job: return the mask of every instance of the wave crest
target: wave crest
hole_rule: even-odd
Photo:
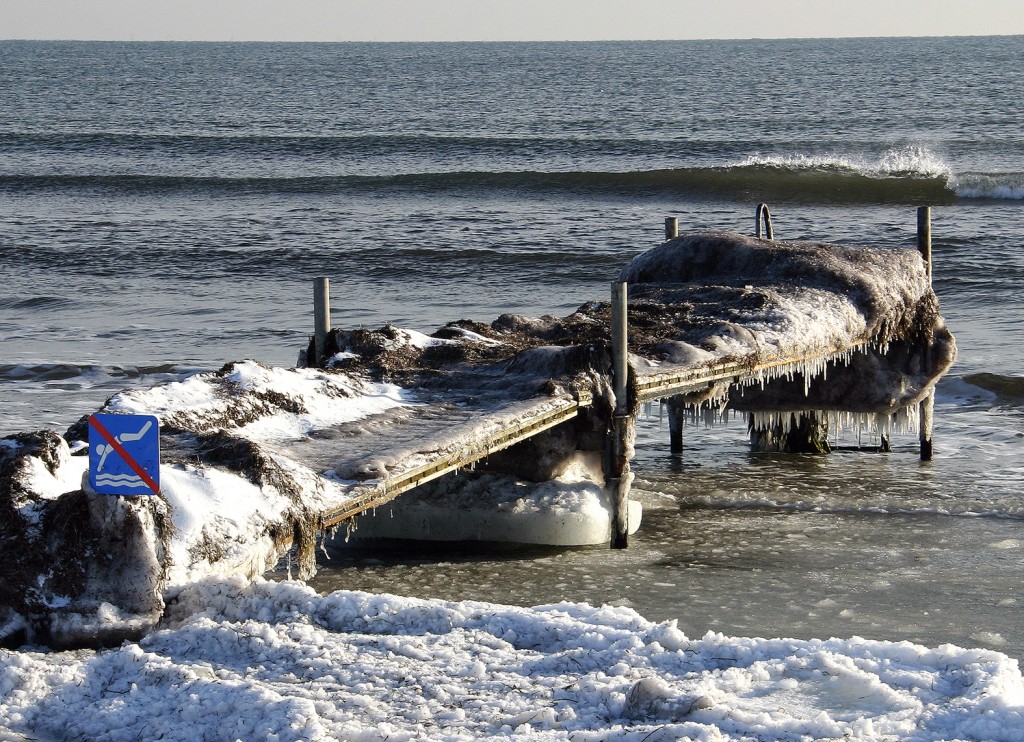
[[[950,204],[959,199],[1024,199],[1024,173],[953,173],[947,164],[923,147],[911,146],[890,149],[874,160],[840,154],[753,155],[729,164],[632,170],[460,170],[366,174],[179,175],[130,173],[108,174],[0,175],[0,191],[72,191],[134,193],[186,192],[207,194],[393,192],[431,193],[440,192],[496,192],[621,195],[631,197],[654,194],[688,195],[695,198],[821,204]]]
[[[790,171],[814,171],[863,176],[871,178],[898,177],[941,179],[950,179],[952,172],[948,165],[939,158],[921,146],[909,146],[887,150],[881,157],[873,161],[864,158],[837,154],[807,155],[803,154],[774,156],[753,155],[736,164],[735,167],[764,167]]]

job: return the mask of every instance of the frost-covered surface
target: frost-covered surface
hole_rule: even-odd
[[[1024,686],[1017,662],[995,651],[850,639],[809,640],[733,638],[714,633],[689,639],[672,622],[653,624],[629,609],[565,603],[529,609],[473,602],[450,603],[353,592],[320,596],[303,584],[226,581],[194,585],[170,611],[163,630],[103,653],[0,652],[0,728],[34,739],[175,740],[263,739],[278,740],[452,740],[520,738],[544,740],[679,740],[724,741],[840,739],[924,741],[941,740],[1019,740],[1024,732]]]
[[[121,498],[98,495],[88,488],[85,450],[72,457],[67,441],[51,431],[6,439],[0,453],[6,498],[0,517],[0,544],[5,578],[0,592],[0,638],[24,629],[29,639],[61,646],[107,642],[138,635],[157,620],[164,606],[187,585],[210,576],[239,575],[251,580],[269,569],[293,546],[299,575],[312,575],[326,515],[369,493],[386,499],[388,478],[433,462],[457,461],[473,452],[490,453],[490,441],[530,416],[561,410],[573,400],[562,393],[525,400],[495,393],[475,404],[455,399],[419,398],[395,385],[340,371],[270,368],[249,360],[181,381],[113,396],[102,412],[155,414],[161,419],[161,492],[155,497]],[[605,533],[608,517],[596,483],[563,482],[550,485],[533,500],[527,520],[516,512],[518,533],[531,524],[534,540],[559,534],[558,523],[572,521],[578,531]],[[392,349],[489,345],[469,332],[433,343],[428,337],[396,330]],[[67,434],[75,443],[85,440],[84,422]],[[573,515],[564,512],[573,502],[582,508]]]
[[[172,526],[165,562],[164,593],[172,597],[181,586],[209,574],[258,576],[275,564],[297,529],[306,528],[306,539],[316,539],[316,513],[348,499],[348,489],[287,454],[288,447],[323,430],[376,415],[409,403],[409,395],[397,386],[319,370],[271,368],[250,360],[227,366],[216,374],[201,374],[180,382],[117,394],[106,405],[105,412],[156,414],[169,431],[165,438],[171,449],[161,470],[161,498],[167,502]]]
[[[806,243],[771,242],[728,232],[693,233],[670,241],[635,258],[621,272],[620,279],[640,288],[632,294],[637,298],[690,302],[691,328],[686,335],[723,352],[757,353],[764,361],[775,355],[786,357],[806,352],[840,349],[859,342],[887,343],[912,326],[919,303],[932,293],[921,257],[916,251]],[[701,307],[701,302],[719,291],[718,306]]]
[[[375,384],[344,374],[333,374],[314,369],[294,369],[273,368],[250,360],[232,364],[216,374],[199,374],[188,379],[144,390],[134,390],[114,395],[104,408],[104,412],[158,415],[163,425],[180,427],[195,433],[228,427],[237,435],[257,441],[275,441],[301,438],[314,430],[358,419],[406,403],[402,390],[391,384]]]
[[[408,432],[399,426],[388,434],[388,441],[363,455],[352,455],[360,449],[356,446],[342,450],[329,474],[339,481],[372,480],[401,474],[434,461],[465,458],[487,450],[488,443],[523,421],[563,410],[575,403],[571,397],[560,395],[551,397],[539,397],[524,401],[505,400],[504,404],[447,408],[441,417],[436,408],[425,407],[418,419],[407,421]]]
[[[888,435],[892,428],[913,429],[917,405],[956,359],[956,344],[943,323],[923,260],[916,250],[765,241],[731,233],[699,232],[672,240],[635,258],[619,276],[630,284],[631,314],[640,314],[644,333],[633,358],[638,380],[730,362],[751,368],[766,368],[732,386],[719,386],[713,399],[704,394],[693,406],[729,407],[753,413],[755,429],[785,428],[802,415],[824,421],[833,428],[851,427]]]

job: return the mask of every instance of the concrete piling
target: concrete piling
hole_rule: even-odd
[[[323,366],[327,337],[331,330],[330,307],[329,278],[325,277],[316,277],[313,284],[314,306],[314,336],[315,358],[312,366]]]

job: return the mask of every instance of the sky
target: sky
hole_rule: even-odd
[[[258,41],[464,41],[767,38],[1024,34],[1024,11],[1019,0],[721,0],[717,2],[701,0],[174,0],[0,0],[0,39],[18,39]]]

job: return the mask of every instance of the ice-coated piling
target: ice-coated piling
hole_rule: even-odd
[[[930,283],[932,276],[932,264],[931,223],[930,207],[926,206],[918,207],[917,214],[917,241],[918,249],[924,260],[927,276]]]
[[[613,388],[616,400],[616,413],[628,411],[627,398],[628,379],[627,318],[628,288],[626,282],[612,282],[611,287],[611,332],[613,363]]]
[[[934,390],[933,388],[919,404],[919,425],[920,459],[924,461],[931,461],[933,456],[933,444]],[[922,206],[917,209],[917,245],[924,261],[927,276],[930,283],[932,278],[932,256],[930,207]],[[926,367],[930,365],[930,348],[926,346],[924,353]]]
[[[670,438],[670,452],[673,454],[681,454],[683,451],[683,431],[685,408],[685,401],[681,396],[675,395],[667,399],[668,413],[668,419]]]
[[[626,282],[612,282],[611,287],[611,323],[613,387],[616,403],[609,432],[606,472],[606,487],[612,512],[611,547],[620,549],[628,547],[628,499],[631,477],[629,464],[630,452],[630,440],[633,423],[628,397],[628,361],[627,324],[628,291]]]

